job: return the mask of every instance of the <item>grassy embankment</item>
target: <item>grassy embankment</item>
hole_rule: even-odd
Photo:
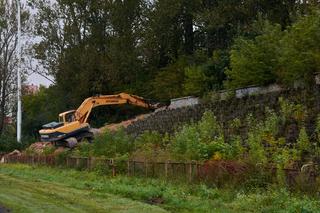
[[[317,199],[295,194],[291,194],[283,189],[271,189],[266,190],[260,189],[242,190],[209,188],[203,185],[191,185],[167,183],[160,180],[143,179],[122,177],[112,178],[104,176],[100,176],[92,172],[81,172],[73,170],[56,169],[43,167],[33,167],[25,165],[0,165],[0,204],[13,210],[13,212],[164,212],[168,211],[175,212],[320,212],[320,203]],[[157,203],[158,206],[147,205],[151,202]]]

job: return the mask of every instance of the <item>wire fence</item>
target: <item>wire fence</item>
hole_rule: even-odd
[[[82,170],[98,171],[111,176],[124,175],[137,177],[160,178],[171,180],[194,182],[202,182],[216,185],[231,184],[241,184],[249,181],[256,181],[260,178],[265,182],[276,182],[279,175],[279,169],[272,167],[267,168],[263,167],[258,168],[242,163],[234,161],[220,161],[198,162],[194,161],[186,162],[175,162],[171,161],[159,162],[147,161],[121,160],[100,158],[88,157],[44,156],[38,155],[22,155],[20,156],[6,156],[3,158],[4,162],[9,164],[14,163],[19,163],[33,165],[41,165],[55,167],[61,167]],[[298,186],[302,188],[307,188],[316,189],[320,187],[320,176],[318,166],[314,164],[306,164],[299,168],[289,169],[280,169],[285,182],[288,186]]]

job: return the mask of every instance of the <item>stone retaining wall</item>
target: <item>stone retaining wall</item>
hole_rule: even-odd
[[[217,101],[213,101],[192,106],[155,112],[147,118],[133,123],[126,128],[126,132],[135,136],[139,135],[145,131],[157,131],[161,133],[173,133],[180,125],[187,123],[200,120],[203,114],[207,110],[212,111],[220,122],[226,125],[230,121],[236,118],[243,119],[250,113],[257,119],[263,119],[265,116],[265,111],[266,107],[279,112],[279,98],[282,97],[290,102],[303,104],[308,110],[308,118],[305,125],[310,135],[314,128],[314,121],[316,116],[320,111],[320,90],[318,86],[314,86],[312,89],[306,90],[292,89],[294,90],[286,90],[260,95],[247,96],[240,98],[235,97],[227,100]],[[286,137],[290,138],[289,134],[294,134],[293,138],[297,137],[296,130],[285,129],[286,133]],[[293,129],[295,128],[294,121],[292,125],[288,125]],[[226,133],[229,130],[225,129]],[[244,133],[246,127],[244,127]]]

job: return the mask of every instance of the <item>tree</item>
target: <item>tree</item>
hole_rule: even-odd
[[[232,47],[230,59],[230,69],[226,71],[226,74],[228,79],[226,83],[226,88],[236,88],[255,85],[265,85],[276,81],[276,70],[278,69],[279,63],[280,41],[282,36],[281,25],[271,25],[270,23],[266,22],[263,27],[261,35],[256,36],[253,40],[242,38],[238,38],[235,43]]]
[[[195,94],[200,95],[210,90],[221,89],[225,78],[225,71],[228,67],[231,60],[231,68],[228,72],[230,87],[252,84],[266,84],[275,81],[275,75],[278,71],[270,72],[276,64],[274,60],[279,39],[274,38],[256,30],[255,21],[258,19],[269,20],[270,26],[277,25],[278,32],[287,29],[299,14],[305,14],[310,3],[303,3],[293,0],[246,0],[242,1],[232,0],[138,0],[107,1],[103,0],[90,1],[84,0],[58,0],[54,1],[46,0],[29,0],[37,12],[36,17],[35,34],[42,39],[35,47],[35,55],[47,72],[41,74],[53,76],[57,90],[57,99],[61,99],[66,108],[73,108],[79,105],[84,98],[98,94],[108,94],[120,92],[130,92],[149,98],[167,99],[187,94]],[[205,54],[205,59],[200,62],[196,59],[198,53]],[[218,57],[212,58],[216,53],[224,53]],[[227,53],[232,48],[232,59]],[[277,34],[270,28],[269,34]],[[251,66],[250,60],[257,62]]]
[[[282,31],[280,25],[272,25],[267,22],[264,24],[261,32],[256,31],[259,35],[252,39],[238,38],[232,47],[231,54],[231,62],[230,69],[226,72],[228,79],[225,85],[229,88],[234,88],[255,85],[263,85],[275,82],[279,82],[291,86],[297,81],[302,82],[309,86],[313,79],[313,74],[320,71],[320,48],[319,44],[320,24],[319,11],[314,11],[313,13],[302,17],[293,25]]]
[[[252,37],[256,36],[253,24],[260,16],[272,23],[279,24],[284,28],[291,24],[296,10],[296,6],[298,3],[294,0],[259,0],[261,1],[253,0],[247,0],[243,1],[233,0],[203,0],[195,21],[195,26],[197,27],[196,36],[197,45],[205,49],[209,57],[210,57],[215,50],[224,50],[230,48],[234,41],[234,39],[240,36],[253,38]]]
[[[38,132],[44,124],[54,121],[57,121],[58,115],[63,107],[63,103],[58,103],[59,99],[55,99],[56,88],[55,86],[51,86],[47,88],[40,86],[39,92],[35,94],[24,94],[22,99],[23,107],[23,118],[22,129],[24,133],[24,136],[31,136],[36,137],[38,136]]]
[[[320,71],[320,10],[312,12],[312,14],[301,18],[291,27],[286,31],[284,36],[281,42],[281,54],[279,59],[280,67],[277,73],[281,82],[291,85],[296,81],[303,81],[306,83],[310,83],[313,79],[313,74]]]
[[[179,57],[184,55],[186,56],[191,55],[194,53],[196,46],[194,39],[195,32],[194,27],[195,16],[200,4],[201,0],[179,0],[175,1],[165,0],[155,0],[149,7],[146,13],[147,20],[144,26],[145,29],[144,40],[145,53],[148,58],[149,65],[156,70],[163,68],[170,64],[175,62]]]
[[[17,23],[16,19],[17,9],[16,5],[10,1],[6,0],[0,0],[0,137],[4,131],[5,125],[5,117],[12,111],[12,107],[10,110],[10,105],[14,100],[13,96],[16,88],[16,76],[17,60],[16,56],[17,44],[18,39],[17,36]],[[28,17],[28,13],[26,11],[22,11],[21,19],[22,23],[23,31],[25,31],[27,27],[26,21]]]
[[[226,77],[224,72],[226,68],[229,64],[228,52],[221,51],[217,51],[214,52],[212,57],[207,60],[207,62],[201,64],[196,66],[187,67],[185,70],[185,80],[183,85],[184,89],[184,95],[192,95],[203,96],[206,92],[221,90],[223,87],[223,83]]]
[[[98,94],[106,94],[115,93],[121,91],[135,91],[134,83],[139,81],[139,77],[142,63],[140,50],[141,36],[141,21],[142,17],[143,1],[139,0],[127,1],[67,1],[59,0],[51,5],[49,1],[34,1],[33,4],[38,10],[36,25],[37,33],[42,39],[40,43],[35,46],[36,56],[48,71],[48,74],[53,76],[59,89],[64,95],[64,100],[67,106],[72,107],[76,106],[86,97]]]

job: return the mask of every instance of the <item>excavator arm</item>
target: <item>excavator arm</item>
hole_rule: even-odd
[[[89,117],[91,112],[94,107],[105,105],[118,105],[127,104],[134,105],[142,107],[149,109],[154,109],[158,108],[158,105],[153,105],[149,103],[144,99],[141,97],[124,93],[119,93],[121,94],[113,95],[105,95],[87,98],[80,106],[75,112],[75,120],[79,121],[81,123],[86,123],[88,118]]]

